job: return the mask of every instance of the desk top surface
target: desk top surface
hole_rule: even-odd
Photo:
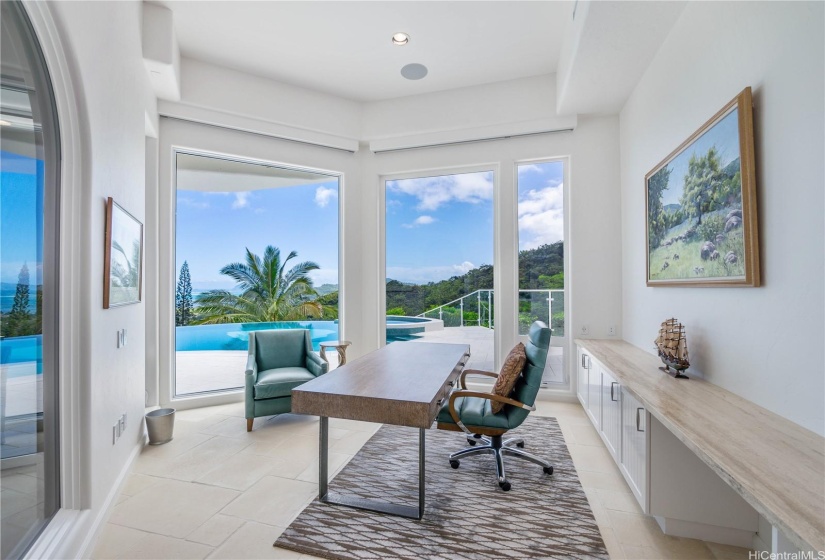
[[[423,427],[430,427],[424,418],[430,416],[438,397],[444,394],[447,381],[457,376],[469,353],[469,345],[413,342],[397,342],[360,357],[296,388],[292,393],[292,412]]]
[[[649,411],[771,523],[785,532],[799,547],[825,551],[825,438],[716,385],[697,378],[686,380],[676,379],[657,369],[662,365],[659,358],[622,340],[580,340],[575,341],[613,373],[619,383],[636,395]]]

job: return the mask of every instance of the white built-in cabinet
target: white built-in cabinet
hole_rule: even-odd
[[[593,357],[586,346],[577,346],[577,396],[644,513],[653,516],[665,534],[708,540],[739,546],[750,546],[758,515],[736,492],[704,463],[647,410],[630,387],[623,386],[608,365]]]
[[[648,413],[635,397],[625,388],[620,385],[610,370],[590,356],[586,349],[579,346],[577,352],[578,376],[577,396],[612,457],[618,464],[623,475],[639,503],[643,511],[647,512],[647,442],[645,428],[648,423]]]

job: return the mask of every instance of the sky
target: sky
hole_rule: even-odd
[[[42,234],[38,236],[38,230],[42,230],[42,198],[37,195],[43,184],[38,188],[38,170],[41,177],[44,171],[42,160],[38,160],[3,150],[0,154],[0,256],[2,260],[0,267],[0,279],[4,283],[17,283],[20,270],[24,262],[28,266],[30,273],[30,286],[36,286],[40,281],[41,268]]]
[[[694,154],[705,155],[711,146],[715,146],[719,154],[722,167],[724,167],[739,156],[738,109],[735,109],[699,138],[683,152],[667,165],[671,170],[667,189],[663,191],[662,200],[662,205],[678,204],[683,190],[685,174],[687,174],[690,157]]]
[[[291,251],[297,251],[298,255],[289,265],[307,261],[315,261],[321,268],[310,274],[315,285],[338,284],[338,179],[332,179],[326,183],[237,192],[202,192],[190,190],[177,190],[176,257],[176,275],[184,261],[188,262],[193,290],[220,289],[233,289],[235,282],[219,273],[226,264],[245,261],[246,247],[261,257],[267,245],[278,247],[283,258]]]
[[[390,181],[386,182],[386,248],[387,278],[412,283],[434,282],[465,273],[484,264],[493,264],[493,199],[494,179],[492,171]],[[529,249],[563,239],[563,162],[519,165],[518,178],[519,202],[519,249]]]

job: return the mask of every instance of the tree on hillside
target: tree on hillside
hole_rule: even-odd
[[[662,200],[662,194],[668,187],[671,170],[667,165],[652,176],[648,182],[648,239],[649,251],[653,251],[661,242],[665,233],[668,228],[668,221],[663,209]]]
[[[718,153],[715,146],[710,148],[705,156],[699,157],[692,155],[688,164],[688,171],[685,176],[683,192],[680,202],[688,217],[697,217],[697,224],[701,224],[702,216],[713,209],[713,195],[722,184],[724,177]]]
[[[192,321],[194,304],[188,262],[184,260],[180,273],[176,289],[175,304],[175,308],[176,326],[186,326]]]
[[[282,261],[279,248],[267,245],[262,258],[246,249],[246,262],[230,264],[222,268],[220,272],[236,281],[242,293],[237,295],[225,290],[213,290],[200,295],[197,301],[197,316],[191,324],[243,323],[254,322],[291,321],[323,316],[324,308],[307,273],[320,268],[316,263],[309,261],[299,263],[287,270],[288,262],[298,256],[294,250]]]

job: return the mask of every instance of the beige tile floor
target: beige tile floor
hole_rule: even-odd
[[[178,412],[173,442],[160,446],[144,448],[125,483],[114,510],[95,547],[93,558],[313,558],[273,547],[272,543],[317,493],[318,418],[289,415],[256,419],[254,432],[246,433],[242,403]],[[580,406],[567,403],[539,402],[537,414],[558,418],[577,471],[612,559],[747,559],[748,550],[663,535],[653,520],[641,514],[638,505]],[[340,470],[379,427],[373,424],[330,419],[330,468],[333,474]]]

